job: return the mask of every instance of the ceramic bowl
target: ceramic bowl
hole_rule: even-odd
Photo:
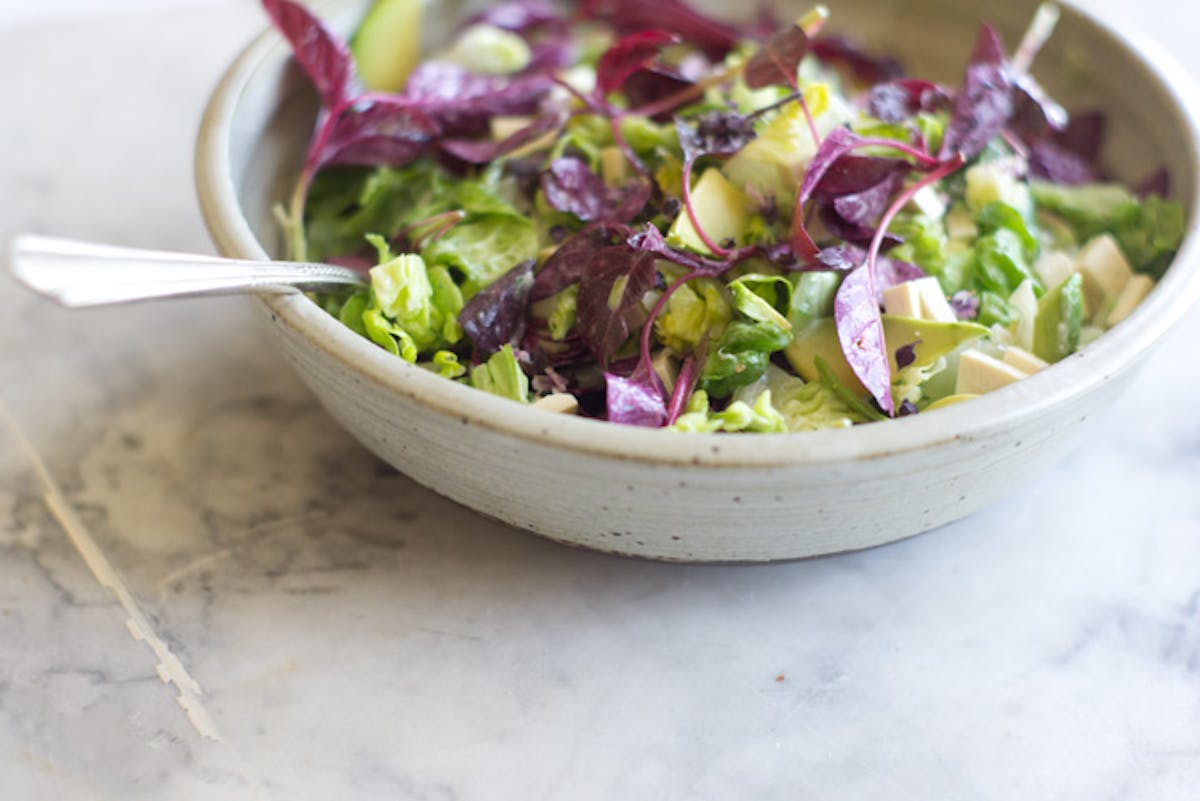
[[[774,435],[691,435],[621,426],[537,410],[447,381],[391,356],[348,330],[301,295],[263,297],[255,302],[282,354],[338,422],[375,453],[423,485],[484,514],[561,542],[624,555],[686,561],[767,561],[862,549],[930,530],[985,507],[1042,472],[1087,436],[1096,417],[1134,376],[1139,362],[1200,294],[1195,230],[1198,180],[1198,97],[1185,73],[1160,52],[1065,3],[1059,27],[1035,64],[1035,75],[1069,108],[1102,108],[1111,115],[1104,160],[1119,176],[1133,181],[1162,165],[1170,170],[1173,196],[1188,206],[1188,236],[1173,267],[1136,313],[1100,340],[1048,370],[974,401],[916,416],[844,430]],[[224,255],[262,259],[282,252],[270,208],[285,197],[311,129],[316,102],[279,36],[268,32],[252,44],[228,71],[208,106],[198,142],[198,192],[213,240]],[[976,0],[837,0],[830,28],[852,33],[880,51],[898,55],[914,73],[957,84],[980,19],[988,19],[1014,44],[1032,16],[1037,0],[1000,4]],[[338,31],[352,31],[365,6],[351,1],[321,11]],[[444,28],[468,10],[460,4],[437,2],[428,24]],[[783,15],[803,11],[784,3]]]

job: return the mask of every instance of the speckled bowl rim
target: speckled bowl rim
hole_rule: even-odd
[[[1123,49],[1146,66],[1175,106],[1166,110],[1187,134],[1194,192],[1184,201],[1188,208],[1186,236],[1174,263],[1152,293],[1126,321],[1093,344],[1047,370],[985,396],[932,413],[839,430],[753,436],[689,434],[632,427],[542,411],[460,385],[398,359],[356,335],[302,295],[263,295],[258,299],[279,324],[285,325],[352,371],[439,414],[461,419],[465,423],[572,451],[649,464],[763,468],[882,459],[892,455],[936,447],[952,440],[973,440],[1043,414],[1086,394],[1133,366],[1200,298],[1200,261],[1197,222],[1200,211],[1200,94],[1186,71],[1155,43],[1125,33],[1068,2],[1059,2],[1064,15],[1073,15],[1115,47]],[[212,96],[202,119],[195,157],[197,192],[204,217],[217,248],[228,256],[269,259],[241,209],[228,146],[235,112],[254,74],[264,62],[283,57],[285,42],[270,29],[252,42],[227,71]]]

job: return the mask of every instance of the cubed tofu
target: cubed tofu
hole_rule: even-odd
[[[542,410],[557,413],[575,415],[579,410],[579,404],[575,396],[569,393],[551,393],[534,402],[531,406]]]
[[[957,322],[957,316],[949,304],[937,278],[930,276],[910,282],[915,285],[921,301],[922,317],[930,320],[942,322]]]
[[[1147,275],[1137,274],[1128,281],[1118,296],[1115,304],[1106,321],[1107,326],[1111,327],[1124,320],[1145,298],[1154,287],[1154,280]]]
[[[1048,363],[1022,347],[1014,346],[1009,346],[1005,351],[1002,362],[1028,375],[1035,373],[1048,366]]]
[[[1078,271],[1084,276],[1084,292],[1089,313],[1104,308],[1105,304],[1115,302],[1128,282],[1133,276],[1133,270],[1113,237],[1107,233],[1092,239],[1082,248],[1077,258]]]
[[[983,394],[1003,387],[1025,378],[1028,374],[1017,368],[994,358],[976,349],[967,349],[960,354],[955,394]]]
[[[914,281],[908,281],[894,285],[883,291],[883,304],[887,314],[914,318],[918,318],[922,316],[921,298]]]

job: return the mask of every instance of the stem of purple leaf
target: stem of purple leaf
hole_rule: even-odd
[[[854,149],[866,147],[878,147],[896,150],[915,159],[923,166],[927,168],[939,166],[942,162],[924,150],[896,140],[881,138],[864,138],[854,145]]]
[[[693,271],[682,276],[671,283],[664,291],[656,301],[649,314],[643,326],[640,339],[640,360],[647,368],[651,370],[650,338],[654,322],[661,313],[672,294],[688,281],[703,275],[700,271]]]
[[[882,216],[871,242],[866,262],[872,285],[874,285],[875,263],[884,238],[891,223],[900,210],[909,202],[914,195],[926,186],[933,184],[961,168],[965,162],[961,153],[955,153],[952,157],[924,176],[899,194]]]

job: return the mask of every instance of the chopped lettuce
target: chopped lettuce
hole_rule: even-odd
[[[764,390],[751,404],[738,399],[720,411],[711,411],[707,392],[698,389],[690,398],[685,410],[671,427],[673,430],[696,433],[733,432],[782,433],[788,430],[784,416],[773,406],[770,390]]]
[[[733,308],[726,292],[718,280],[704,277],[687,281],[670,296],[663,311],[655,321],[655,333],[662,342],[677,353],[684,354],[693,351],[702,340],[714,340],[720,337],[733,317]]]
[[[716,398],[726,398],[738,388],[754,382],[764,374],[772,354],[786,347],[792,341],[791,332],[771,322],[749,322],[738,320],[730,323],[706,361],[700,379],[700,387]]]
[[[469,375],[469,383],[476,388],[503,397],[523,403],[528,402],[529,388],[529,381],[518,361],[511,345],[505,345],[486,361],[472,368]]]

